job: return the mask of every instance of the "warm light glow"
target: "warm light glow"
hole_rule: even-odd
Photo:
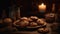
[[[39,8],[39,10],[46,10],[46,4],[45,6],[43,2],[42,4],[38,6]]]
[[[52,7],[52,11],[56,10],[55,9],[55,4],[53,4]]]

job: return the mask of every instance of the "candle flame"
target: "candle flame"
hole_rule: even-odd
[[[39,7],[46,7],[43,2],[40,6],[39,4]]]
[[[42,4],[38,6],[39,8],[39,10],[45,10],[46,8],[46,4],[45,6],[43,2]]]
[[[42,3],[41,6],[44,6],[44,3]]]

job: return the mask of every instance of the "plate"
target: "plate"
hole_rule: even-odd
[[[28,26],[25,28],[37,28],[46,27],[46,25],[40,25],[36,26]]]
[[[37,28],[42,26],[28,26],[25,28]]]

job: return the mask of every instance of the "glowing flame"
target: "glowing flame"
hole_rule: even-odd
[[[44,3],[42,3],[41,6],[44,6]]]
[[[39,8],[39,10],[45,10],[46,8],[46,4],[45,6],[43,2],[42,4],[38,6]]]

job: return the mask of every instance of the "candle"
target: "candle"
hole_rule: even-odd
[[[45,11],[46,9],[46,4],[45,6],[43,2],[42,4],[38,6],[39,8],[39,10]]]
[[[20,7],[18,7],[18,11],[17,12],[18,18],[20,18]]]
[[[55,9],[55,4],[53,4],[52,7],[52,11],[56,10]]]

